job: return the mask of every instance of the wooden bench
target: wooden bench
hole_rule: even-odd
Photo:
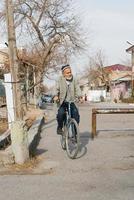
[[[134,114],[134,108],[93,108],[92,111],[92,136],[91,134],[93,140],[96,135],[97,137],[96,129],[97,125],[96,127],[96,115],[101,114]]]

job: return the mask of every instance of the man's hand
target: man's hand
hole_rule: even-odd
[[[59,97],[58,96],[54,96],[53,100],[56,101],[60,100],[59,99]]]

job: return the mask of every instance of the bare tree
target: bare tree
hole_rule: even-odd
[[[41,71],[46,74],[51,66],[54,69],[55,66],[64,62],[68,62],[70,54],[83,49],[84,45],[83,38],[80,27],[80,19],[72,14],[70,4],[71,6],[71,0],[32,0],[34,1],[28,0],[14,0],[14,4],[15,22],[17,30],[18,35],[23,39],[23,45],[27,44],[30,48],[35,56],[36,53],[38,60],[38,65]],[[1,19],[4,17],[1,13]]]
[[[30,88],[37,86],[38,88],[41,87],[36,85],[42,83],[44,76],[49,77],[49,74],[57,72],[62,63],[63,64],[69,62],[70,56],[76,52],[82,51],[85,47],[84,38],[84,34],[81,28],[80,20],[78,16],[75,16],[72,10],[71,5],[72,0],[13,0],[14,6],[15,24],[16,30],[17,42],[18,46],[22,46],[26,47],[27,51],[27,56],[24,56],[20,59],[23,60],[28,61],[38,67],[34,67],[35,72],[35,77],[36,79],[34,84]],[[0,14],[1,22],[4,22],[5,13],[4,9]]]
[[[88,77],[89,81],[89,84],[95,86],[93,87],[103,86],[107,88],[110,87],[110,83],[109,72],[105,70],[105,64],[106,60],[104,55],[102,51],[103,50],[99,50],[95,55],[94,57],[90,57],[89,60],[89,64],[87,68],[86,73]]]

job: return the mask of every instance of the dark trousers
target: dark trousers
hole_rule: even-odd
[[[63,123],[65,119],[66,115],[65,114],[66,109],[68,109],[68,103],[64,102],[63,103],[60,107],[59,106],[57,117],[58,127],[61,128],[63,127]],[[72,102],[70,106],[71,110],[71,117],[75,119],[78,124],[79,124],[80,120],[80,116],[77,108],[75,104],[73,103]]]

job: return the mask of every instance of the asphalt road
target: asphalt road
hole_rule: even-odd
[[[97,123],[98,137],[91,141],[91,108],[98,106],[105,107],[110,105],[104,104],[91,104],[83,105],[80,106],[81,121],[80,125],[81,141],[81,151],[80,151],[77,159],[72,160],[67,157],[66,152],[61,149],[59,137],[56,133],[56,124],[54,110],[49,107],[48,111],[48,117],[46,125],[43,127],[41,135],[42,137],[37,150],[38,165],[33,169],[32,167],[28,174],[23,171],[22,175],[17,174],[13,175],[9,174],[0,176],[0,200],[10,199],[11,200],[79,200],[134,200],[134,122],[133,124],[134,115],[104,115],[97,117]],[[109,106],[120,106],[115,104]]]

